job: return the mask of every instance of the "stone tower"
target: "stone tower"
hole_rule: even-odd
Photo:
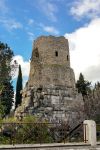
[[[55,37],[51,36],[47,37],[43,36],[39,38],[34,42],[33,52],[32,50],[31,66],[28,84],[30,86],[36,86],[36,87],[40,85],[45,86],[49,86],[49,87],[53,85],[60,86],[75,87],[75,82],[73,70],[70,67],[70,58],[69,51],[68,40],[63,37]]]
[[[21,112],[24,112],[24,114],[31,114],[40,116],[41,118],[43,117],[49,120],[50,121],[54,120],[59,121],[64,120],[62,121],[67,121],[69,117],[74,119],[75,118],[76,120],[77,114],[81,113],[83,107],[83,103],[81,94],[78,94],[76,89],[75,86],[75,80],[74,73],[70,66],[70,60],[69,49],[68,40],[63,37],[63,36],[59,37],[49,36],[41,36],[36,40],[34,41],[34,45],[33,47],[31,61],[30,66],[30,70],[29,79],[25,88],[23,91],[23,100],[21,106],[18,107],[15,114],[17,114]],[[80,106],[81,110],[78,110]]]

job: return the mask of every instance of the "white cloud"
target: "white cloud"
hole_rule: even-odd
[[[18,65],[21,65],[22,74],[23,78],[23,89],[25,87],[26,83],[28,80],[30,68],[30,61],[24,61],[23,57],[21,55],[17,55],[13,57],[13,59],[12,63],[15,59],[17,61]],[[18,75],[18,68],[15,73],[15,76],[12,78],[15,79],[15,81]]]
[[[24,61],[23,57],[21,55],[17,55],[13,57],[13,60],[16,60],[18,64],[22,65],[21,66],[22,72],[23,77],[28,77],[29,76],[30,66],[30,62],[28,61]],[[16,71],[16,76],[14,77],[17,77],[17,73]]]
[[[72,6],[70,11],[72,15],[76,17],[78,19],[83,18],[81,17],[95,18],[99,16],[100,16],[100,0],[79,0],[72,4],[74,6]]]
[[[11,31],[15,29],[19,29],[23,28],[23,27],[22,23],[21,23],[14,18],[12,18],[10,17],[11,13],[13,13],[10,8],[8,4],[8,0],[0,0],[0,25],[2,25],[7,31]]]
[[[96,64],[98,65],[91,66],[87,68],[84,72],[85,76],[86,74],[87,79],[89,79],[94,82],[100,81],[100,64]]]
[[[33,19],[29,19],[28,21],[28,25],[33,25],[34,21]]]
[[[59,32],[55,27],[51,26],[44,26],[43,29],[45,31],[52,34],[58,35],[59,33]]]
[[[0,0],[0,24],[4,26],[8,31],[10,31],[14,29],[18,29],[23,28],[23,25],[18,21],[16,21],[16,19],[10,17],[11,10],[10,9],[7,4],[8,0]]]
[[[51,33],[49,34],[59,35],[59,31],[53,26],[47,26],[41,23],[38,25],[46,32]]]
[[[29,40],[32,41],[33,41],[34,37],[34,34],[31,32],[27,32],[28,36],[29,36]]]
[[[81,72],[85,75],[88,80],[93,81],[99,80],[100,81],[100,48],[100,18],[93,20],[86,26],[82,27],[78,29],[74,32],[69,34],[65,34],[65,37],[69,39],[71,58],[71,64],[75,71],[76,76],[77,78],[80,72]]]
[[[14,29],[18,29],[23,28],[23,25],[19,22],[15,21],[17,20],[5,18],[0,18],[0,23],[9,31],[13,30]]]
[[[8,13],[9,9],[7,5],[6,4],[5,0],[0,0],[0,14],[4,14]]]
[[[57,21],[56,13],[58,12],[57,6],[53,3],[48,0],[39,0],[38,2],[39,8],[48,18],[49,19],[53,21]]]

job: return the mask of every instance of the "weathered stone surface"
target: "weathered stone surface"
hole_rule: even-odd
[[[29,77],[28,86],[36,86],[36,87],[41,85],[44,86],[59,85],[66,86],[75,87],[75,80],[73,71],[70,67],[70,57],[69,53],[68,40],[63,37],[57,37],[49,36],[47,37],[43,36],[34,41],[34,45],[32,54],[31,63],[30,73]]]
[[[23,99],[22,104],[16,111],[15,115],[17,115],[21,108],[22,106],[22,111],[34,114],[35,115],[39,115],[50,121],[68,121],[69,117],[70,119],[75,120],[78,116],[78,121],[81,121],[83,115],[83,111],[84,103],[83,105],[82,95],[77,93],[77,89],[75,87],[75,78],[74,73],[70,66],[70,58],[69,51],[68,40],[63,37],[46,36],[42,36],[37,39],[34,43],[31,60],[30,67],[30,73],[28,82],[24,90],[23,91]]]

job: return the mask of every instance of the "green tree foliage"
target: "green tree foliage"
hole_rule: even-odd
[[[5,111],[5,107],[3,106],[1,102],[0,103],[0,119],[2,119],[4,115]]]
[[[15,121],[15,118],[9,118],[3,121],[0,122],[3,123],[3,127],[2,133],[0,137],[0,144],[12,144],[10,143],[17,144],[22,144],[22,143],[26,144],[43,143],[49,143],[53,142],[53,138],[51,134],[50,133],[50,124],[47,124],[47,122],[45,120],[40,123],[40,120],[37,120],[39,119],[33,116],[28,116],[24,117],[22,121],[17,120],[17,118]],[[9,123],[9,124],[6,123],[10,122]],[[1,125],[2,127],[2,124],[0,124]],[[8,132],[8,137],[7,135]]]
[[[19,69],[17,81],[16,88],[16,92],[15,105],[15,110],[18,106],[19,105],[20,105],[22,101],[22,96],[21,92],[22,88],[22,75],[21,66],[19,64]]]
[[[85,111],[88,119],[92,119],[96,121],[98,123],[100,123],[100,84],[98,81],[92,89],[91,92],[90,91],[86,97],[85,95],[85,104],[84,102],[85,107]]]
[[[11,79],[12,79],[11,74],[11,63],[13,55],[13,52],[8,45],[0,42],[0,88],[1,86],[0,95],[0,102],[1,110],[3,109],[4,114],[3,115],[5,116],[10,113],[11,107],[12,109],[13,101],[14,93],[12,84]]]
[[[100,83],[98,82],[94,85],[96,86],[92,86],[92,88],[90,87],[91,83],[85,80],[83,75],[82,74],[81,72],[79,78],[79,79],[76,84],[76,86],[78,90],[79,93],[82,93],[83,98],[84,102],[84,110],[86,119],[92,119],[96,121],[98,123],[100,123]]]
[[[78,89],[78,93],[82,93],[83,99],[85,95],[86,96],[90,90],[90,87],[91,83],[85,80],[83,75],[84,74],[80,73],[79,78],[79,80],[77,80],[76,87]]]

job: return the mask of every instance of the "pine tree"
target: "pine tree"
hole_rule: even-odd
[[[79,78],[79,80],[77,80],[76,87],[78,89],[78,93],[82,93],[83,99],[85,95],[86,96],[90,90],[90,87],[91,83],[85,80],[83,75],[84,74],[80,73]]]
[[[16,92],[15,105],[15,110],[18,106],[19,105],[20,105],[22,101],[22,96],[21,92],[22,88],[22,75],[21,66],[19,64],[19,69],[17,81],[16,88]]]
[[[13,100],[14,94],[12,83],[11,70],[12,70],[11,65],[12,58],[13,56],[13,52],[8,45],[0,42],[0,84],[1,88],[0,93],[0,108],[1,106],[0,110],[3,110],[3,116],[5,116],[9,114],[13,104]],[[1,113],[0,115],[1,117]]]

